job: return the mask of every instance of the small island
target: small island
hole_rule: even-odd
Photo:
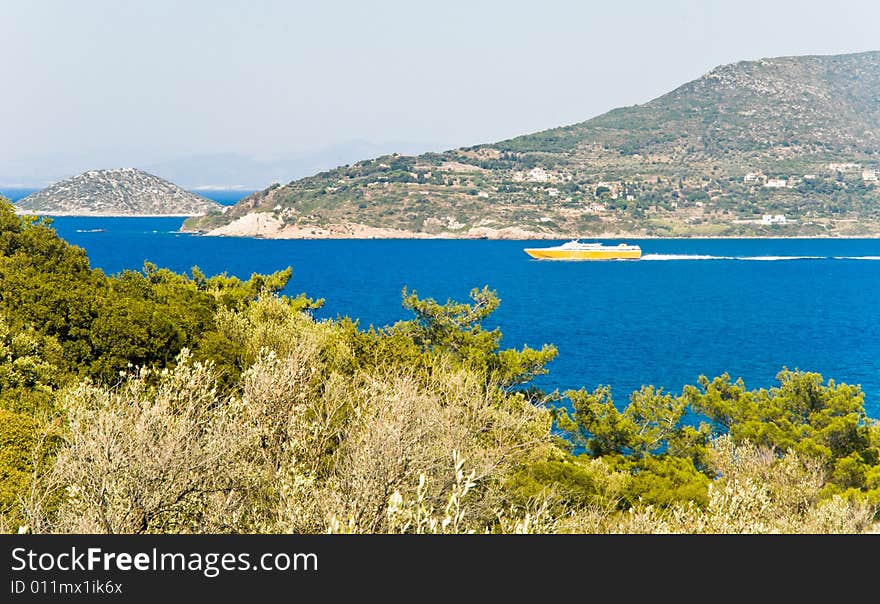
[[[212,212],[220,212],[224,208],[221,204],[189,192],[170,182],[136,168],[120,168],[118,169],[92,170],[54,184],[19,200],[15,205],[17,214],[60,216],[130,216],[134,217],[173,216],[186,217],[199,216]]]

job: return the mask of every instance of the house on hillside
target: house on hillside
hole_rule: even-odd
[[[788,183],[787,179],[783,178],[769,178],[763,186],[766,188],[784,188],[788,187]]]
[[[544,169],[539,167],[535,167],[528,171],[526,175],[526,180],[532,182],[547,182],[550,180],[550,176]]]
[[[515,182],[549,182],[554,180],[551,174],[542,168],[540,167],[536,167],[526,172],[520,171],[516,171],[512,173],[512,180]]]
[[[760,223],[765,225],[780,224],[786,224],[787,220],[783,214],[770,215],[772,214],[764,214],[761,219]]]

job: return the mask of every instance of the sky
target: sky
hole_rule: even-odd
[[[644,103],[722,64],[774,56],[846,53],[880,49],[880,2],[666,0],[567,1],[470,0],[414,1],[135,0],[124,2],[105,0],[0,0],[2,51],[0,58],[0,184],[42,183],[88,169],[131,166],[170,166],[190,184],[213,178],[239,160],[237,181],[260,180],[260,164],[283,170],[303,158],[332,163],[357,153],[438,150],[489,142],[585,120],[619,106]],[[203,169],[214,160],[216,171]]]

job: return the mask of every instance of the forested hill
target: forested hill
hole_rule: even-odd
[[[30,214],[100,216],[104,215],[125,216],[168,215],[192,216],[204,214],[212,210],[220,211],[223,207],[216,202],[186,191],[174,184],[149,173],[133,168],[121,168],[105,170],[92,170],[59,182],[19,200],[16,204],[17,212]]]
[[[227,213],[187,221],[186,228],[219,234],[277,237],[368,236],[513,237],[725,235],[880,235],[877,183],[880,153],[880,51],[859,54],[770,58],[719,66],[705,75],[645,104],[615,109],[588,121],[494,143],[416,156],[384,155],[281,185],[276,184],[245,199]]]

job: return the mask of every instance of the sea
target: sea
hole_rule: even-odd
[[[640,244],[644,256],[638,261],[560,262],[533,260],[522,249],[537,242],[506,240],[274,240],[208,237],[178,232],[181,218],[97,218],[57,217],[52,224],[62,238],[87,250],[92,266],[109,273],[142,268],[145,261],[186,273],[195,265],[208,274],[228,273],[242,278],[292,267],[294,274],[284,293],[294,295],[302,292],[326,302],[314,315],[320,320],[349,315],[363,326],[386,326],[412,317],[400,304],[403,287],[438,300],[467,300],[469,290],[487,285],[498,293],[502,304],[485,325],[503,331],[502,347],[556,345],[560,354],[533,384],[547,391],[611,386],[616,403],[622,406],[640,385],[650,384],[676,394],[703,375],[711,378],[727,372],[733,379],[742,378],[748,388],[771,388],[782,368],[818,372],[826,379],[862,386],[867,414],[880,420],[880,239],[633,239],[625,242]],[[233,203],[247,192],[198,192],[224,203]],[[0,190],[15,201],[30,190]],[[537,246],[564,242],[542,241]]]

